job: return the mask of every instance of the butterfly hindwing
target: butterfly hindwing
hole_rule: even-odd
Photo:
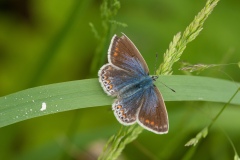
[[[116,99],[112,106],[112,108],[114,112],[115,117],[117,118],[119,122],[125,125],[130,125],[136,122],[137,118],[137,115],[140,108],[142,104],[142,98],[143,92],[140,91],[128,97],[122,98],[120,98]]]
[[[158,87],[152,86],[145,90],[143,97],[142,96],[143,100],[142,105],[139,111],[138,116],[138,123],[144,127],[145,128],[158,134],[163,134],[168,132],[168,127],[169,129],[168,122],[168,118],[167,111],[165,106],[164,101],[161,94],[157,88]]]
[[[131,83],[129,82],[132,81],[138,78],[139,77],[134,76],[129,72],[125,70],[123,70],[109,63],[105,65],[99,70],[98,76],[99,74],[99,80],[105,92],[109,95],[113,96],[117,96],[119,91],[124,87]]]

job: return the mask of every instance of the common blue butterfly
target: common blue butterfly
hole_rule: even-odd
[[[117,97],[112,105],[112,107],[115,116],[120,123],[124,125],[130,125],[136,122],[146,129],[155,133],[159,134],[163,134],[168,132],[169,125],[168,124],[168,115],[163,98],[157,87],[152,83],[156,80],[157,76],[149,76],[149,70],[147,65],[145,61],[140,53],[133,43],[124,33],[121,37],[114,35],[111,41],[110,46],[108,50],[108,63],[102,66],[98,73],[99,80],[104,90],[108,95],[112,96]]]

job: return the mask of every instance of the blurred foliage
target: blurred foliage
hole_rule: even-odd
[[[2,96],[34,86],[87,78],[97,77],[97,74],[90,74],[90,70],[99,41],[95,37],[88,23],[92,23],[101,36],[104,32],[100,11],[101,1],[78,0],[62,1],[53,0],[49,1],[31,0],[0,0],[0,96]],[[111,111],[110,106],[90,108],[56,114],[33,119],[5,127],[0,129],[0,159],[95,159],[100,153],[108,138],[119,130],[120,126]],[[170,125],[170,132],[166,135],[156,135],[150,132],[144,132],[132,143],[127,146],[119,158],[123,159],[215,159],[222,160],[234,158],[234,150],[225,135],[226,133],[235,146],[237,152],[240,153],[239,132],[239,106],[228,106],[216,123],[208,132],[208,136],[200,142],[197,146],[190,148],[183,146],[187,141],[206,126],[219,111],[224,104],[197,102],[167,102],[166,105],[168,109]],[[115,34],[125,33],[133,41],[145,58],[152,74],[154,70],[155,55],[156,51],[160,55],[159,61],[162,62],[162,57],[174,35],[178,32],[184,30],[206,3],[206,0],[196,1],[184,0],[180,1],[176,0],[170,1],[165,0],[157,1],[131,0],[133,1],[120,1],[122,6],[112,21],[123,22],[129,26],[124,28],[118,25]],[[238,63],[240,58],[239,36],[240,32],[240,1],[230,0],[220,2],[206,22],[203,30],[195,41],[188,45],[182,56],[181,60],[194,64],[200,63],[207,64],[217,64]],[[203,71],[198,75],[240,81],[239,67],[234,65],[216,67]],[[180,65],[174,65],[173,74],[184,74],[179,69]],[[108,47],[108,42],[114,33],[110,33],[104,47]],[[220,128],[225,130],[224,134]]]

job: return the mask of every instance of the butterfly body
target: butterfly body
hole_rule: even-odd
[[[129,84],[125,86],[121,89],[120,89],[118,97],[122,98],[126,98],[133,95],[138,93],[139,92],[144,92],[145,90],[153,85],[153,81],[151,77],[147,76],[146,77],[142,77],[129,83]]]
[[[156,80],[157,76],[149,77],[149,70],[147,66],[145,61],[135,46],[126,35],[119,37],[115,35],[112,39],[111,44],[108,51],[108,61],[110,62],[102,66],[98,73],[100,82],[105,92],[109,95],[117,98],[112,105],[112,107],[115,116],[120,123],[126,125],[130,125],[137,122],[146,129],[158,134],[168,133],[168,118],[166,108],[162,97],[159,91],[153,82]]]

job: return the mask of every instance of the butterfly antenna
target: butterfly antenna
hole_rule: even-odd
[[[163,82],[159,81],[160,82],[166,87],[174,92],[176,92],[176,91],[165,84]]]
[[[155,81],[158,77],[158,75],[156,75],[156,67],[158,59],[158,53],[156,53],[156,57],[154,71],[154,75],[156,76],[153,76],[153,80]],[[163,82],[159,81],[160,82],[166,87],[174,92],[176,92],[176,91],[165,84]]]

